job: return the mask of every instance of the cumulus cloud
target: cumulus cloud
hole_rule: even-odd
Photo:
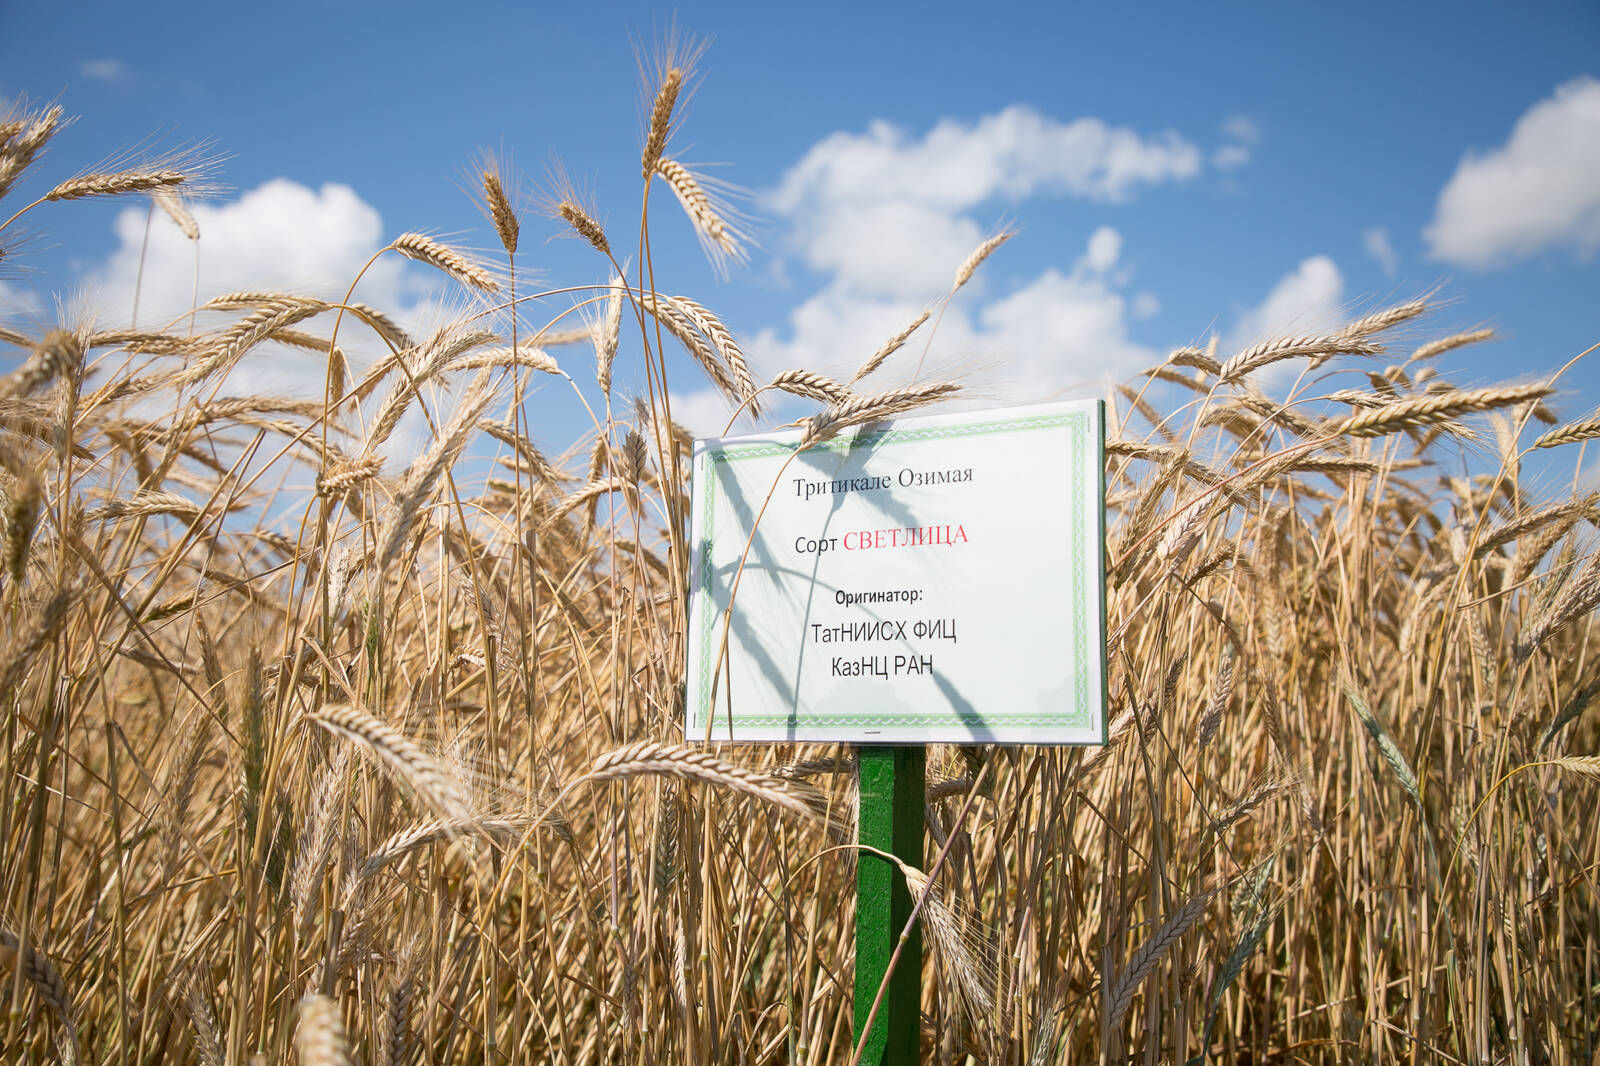
[[[1323,254],[1304,260],[1293,270],[1279,280],[1261,303],[1241,315],[1225,340],[1224,347],[1230,352],[1258,342],[1289,333],[1303,334],[1333,328],[1341,321],[1343,300],[1343,277],[1332,259]]]
[[[1391,243],[1386,230],[1380,226],[1364,230],[1363,237],[1364,247],[1367,253],[1382,269],[1387,277],[1392,278],[1396,275],[1398,267],[1398,256]]]
[[[1506,143],[1486,153],[1465,155],[1439,197],[1433,220],[1423,232],[1432,257],[1466,267],[1487,268],[1508,264],[1548,249],[1568,248],[1586,260],[1600,247],[1600,97],[1600,80],[1586,75],[1563,84],[1550,97],[1535,104],[1518,119]]]
[[[380,214],[347,185],[325,184],[319,190],[279,177],[245,193],[232,202],[191,204],[201,236],[198,246],[199,302],[234,289],[270,290],[339,299],[365,263],[385,241]],[[89,274],[86,285],[104,323],[124,326],[134,315],[133,294],[139,289],[138,319],[147,324],[171,319],[188,311],[194,291],[197,247],[159,210],[152,213],[142,206],[121,210],[113,223],[118,245],[105,262]],[[403,272],[398,260],[385,256],[363,278],[359,297],[381,307],[394,307],[402,297]]]
[[[863,133],[836,133],[819,142],[787,173],[770,199],[770,208],[790,223],[796,247],[808,266],[858,290],[892,298],[907,298],[949,283],[949,272],[986,233],[968,212],[988,203],[1014,204],[1034,196],[1068,196],[1102,202],[1123,202],[1142,187],[1194,177],[1202,167],[1200,151],[1172,130],[1146,135],[1090,117],[1063,122],[1018,104],[970,123],[944,119],[919,139],[888,123],[876,122]]]
[[[990,300],[959,300],[945,307],[933,335],[925,325],[875,378],[881,388],[908,380],[927,356],[923,376],[956,374],[986,402],[1023,402],[1057,397],[1084,386],[1095,390],[1106,380],[1124,377],[1156,361],[1156,352],[1128,337],[1129,303],[1122,290],[1121,235],[1111,227],[1101,227],[1088,237],[1082,252],[1067,269],[1051,267],[1006,295]],[[769,375],[785,368],[804,367],[848,379],[878,345],[910,323],[926,305],[914,300],[885,297],[837,279],[797,307],[782,330],[771,328],[759,332],[747,347],[762,372]]]
[[[103,58],[82,61],[78,65],[79,74],[89,79],[110,82],[120,81],[128,74],[128,68],[123,61],[113,58]]]
[[[128,206],[114,218],[115,250],[82,278],[83,298],[99,328],[123,328],[135,322],[142,328],[187,327],[184,319],[193,304],[233,290],[274,291],[341,301],[351,283],[387,238],[379,212],[348,186],[330,183],[314,188],[280,177],[243,193],[231,202],[190,204],[200,232],[199,242],[189,240],[163,211]],[[225,393],[320,396],[325,382],[325,358],[303,349],[267,344],[249,353],[228,376]],[[441,325],[451,315],[429,299],[432,290],[412,276],[398,256],[383,255],[367,270],[353,298],[387,312],[415,331]],[[381,343],[347,317],[339,335],[340,347],[358,368],[380,352]],[[424,445],[423,426],[413,412],[394,435],[390,458],[398,462]],[[237,319],[239,312],[203,313],[200,328],[210,328]],[[333,319],[323,316],[299,328],[325,337]]]
[[[747,346],[761,373],[768,374],[799,366],[849,377],[879,344],[947,295],[957,266],[989,234],[995,213],[1037,198],[1070,198],[1104,204],[1125,202],[1145,189],[1192,179],[1204,166],[1203,152],[1175,131],[1142,132],[1089,117],[1063,121],[1019,104],[969,122],[945,118],[920,137],[881,121],[860,132],[837,132],[814,145],[765,200],[784,227],[786,249],[816,276],[818,287],[781,325],[760,331]],[[926,326],[882,372],[884,384],[909,374],[927,357],[926,373],[958,371],[990,400],[1033,400],[1126,374],[1153,360],[1155,353],[1129,338],[1128,321],[1158,313],[1160,305],[1154,294],[1126,295],[1133,271],[1126,260],[1122,233],[1104,226],[1072,240],[1082,250],[1068,262],[1045,263],[1031,279],[1009,278],[1004,294],[996,294],[1007,256],[1029,238],[1001,251],[978,278],[939,314],[931,350]]]

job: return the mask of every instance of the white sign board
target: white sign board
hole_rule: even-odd
[[[690,626],[686,728],[687,739],[885,743],[1093,744],[1105,742],[1103,404],[1089,401],[905,418],[852,430],[800,452],[798,430],[698,441],[694,449]]]

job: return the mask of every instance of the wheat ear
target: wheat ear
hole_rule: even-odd
[[[719,269],[724,268],[728,259],[743,261],[743,235],[726,217],[730,212],[714,203],[706,191],[704,182],[676,160],[661,158],[654,169],[667,183],[694,226],[703,247]]]
[[[1227,384],[1236,382],[1258,369],[1290,358],[1327,356],[1339,354],[1373,355],[1383,350],[1381,345],[1339,334],[1283,338],[1258,344],[1239,352],[1220,366],[1218,375],[1220,383]]]
[[[581,236],[597,250],[609,258],[611,253],[608,240],[599,222],[588,212],[571,199],[560,201],[556,208],[557,213]]]
[[[461,253],[421,233],[409,232],[395,239],[389,246],[408,258],[434,266],[471,287],[491,292],[499,291],[499,284],[486,269],[474,263]]]
[[[888,391],[874,396],[852,397],[832,405],[807,421],[803,440],[806,445],[822,442],[851,426],[883,420],[950,396],[960,391],[962,386],[954,382],[940,382]]]
[[[348,1043],[337,1003],[327,996],[312,992],[305,995],[298,1004],[298,1024],[295,1034],[295,1043],[301,1066],[349,1066],[350,1059]]]
[[[8,929],[0,929],[0,962],[14,970],[20,969],[22,976],[34,989],[48,1009],[55,1015],[65,1031],[73,1062],[77,1062],[80,1056],[77,1031],[65,982],[56,967],[46,955],[30,942],[22,952],[20,939]]]
[[[330,705],[311,712],[306,716],[311,722],[358,745],[373,755],[399,780],[407,784],[423,803],[452,824],[472,820],[471,806],[465,788],[440,760],[428,753],[403,733],[352,705]]]
[[[493,169],[484,169],[482,176],[486,204],[492,221],[505,251],[510,255],[517,251],[520,232],[520,224],[504,188],[500,175]]]
[[[678,67],[672,67],[667,70],[655,95],[648,129],[641,155],[642,176],[648,179],[662,156],[669,136],[672,116],[686,76],[685,71]]]
[[[921,327],[930,317],[931,311],[925,308],[917,318],[901,331],[889,339],[870,357],[860,367],[851,380],[852,385],[869,375],[879,368],[888,357],[901,348],[915,331]]]
[[[1108,998],[1107,1026],[1113,1028],[1119,1023],[1131,1005],[1134,994],[1147,976],[1175,945],[1185,932],[1201,917],[1216,894],[1212,888],[1196,894],[1183,903],[1153,935],[1130,956]]]
[[[175,190],[169,187],[155,189],[151,198],[178,226],[185,237],[192,241],[197,241],[200,236],[199,227],[194,217]]]
[[[952,287],[952,293],[967,284],[980,266],[996,250],[1014,236],[1014,231],[1005,231],[989,238],[979,245],[958,268]]]
[[[179,185],[187,179],[187,175],[179,170],[131,170],[114,173],[87,174],[61,183],[46,193],[44,199],[48,201],[65,201],[94,196],[113,195],[141,192]]]
[[[786,781],[727,762],[697,748],[646,741],[632,744],[605,754],[596,759],[590,772],[579,780],[597,782],[647,774],[668,774],[690,780],[697,780],[752,796],[808,818],[817,816],[819,795],[796,781]]]
[[[1543,398],[1553,391],[1549,385],[1537,384],[1461,391],[1455,390],[1411,398],[1354,414],[1330,428],[1329,435],[1374,436],[1442,421],[1460,414],[1503,407]]]
[[[792,369],[780,373],[769,383],[769,387],[825,403],[843,403],[851,397],[849,388],[826,376],[801,369]]]
[[[1596,414],[1566,424],[1545,433],[1534,441],[1533,447],[1541,449],[1555,447],[1566,444],[1580,442],[1600,437],[1600,410]]]
[[[1493,329],[1481,329],[1454,334],[1420,346],[1410,356],[1408,362],[1422,361],[1457,348],[1489,340],[1496,336]]]

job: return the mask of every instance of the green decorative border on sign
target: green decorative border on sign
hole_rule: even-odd
[[[704,449],[699,458],[704,473],[698,555],[701,571],[701,636],[700,691],[704,699],[688,726],[702,732],[712,717],[712,675],[716,646],[714,625],[712,552],[717,484],[715,467],[754,458],[769,458],[805,452],[837,452],[876,445],[1066,428],[1072,498],[1082,500],[1086,486],[1084,446],[1092,435],[1096,456],[1096,490],[1099,540],[1095,570],[1100,585],[1098,633],[1105,633],[1104,489],[1104,434],[1092,431],[1103,422],[1103,407],[1100,419],[1093,419],[1084,411],[938,426],[917,426],[860,432],[800,449],[799,442],[763,442]],[[1077,664],[1099,663],[1102,700],[1091,708],[1088,670],[1076,670],[1073,708],[1061,714],[1003,713],[986,714],[949,710],[935,714],[807,714],[798,723],[793,713],[774,715],[729,715],[723,722],[737,740],[738,727],[771,727],[918,728],[951,724],[1026,727],[1088,728],[1098,712],[1104,733],[1104,679],[1106,670],[1104,640],[1092,660],[1088,645],[1090,632],[1085,604],[1087,561],[1083,522],[1069,522],[1069,548],[1073,561],[1073,605]]]

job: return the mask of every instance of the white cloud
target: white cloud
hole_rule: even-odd
[[[1243,166],[1251,160],[1251,149],[1245,145],[1235,144],[1226,144],[1215,150],[1212,155],[1212,165],[1220,170],[1232,170]]]
[[[723,436],[735,407],[723,393],[714,388],[684,389],[674,388],[671,400],[673,421],[689,430],[698,439]],[[748,428],[736,425],[730,432],[739,433]]]
[[[945,118],[920,138],[882,121],[859,133],[838,132],[817,143],[783,178],[767,204],[785,223],[797,258],[821,276],[819,289],[794,310],[783,327],[762,330],[748,346],[762,373],[800,366],[848,377],[875,348],[948,292],[956,268],[992,230],[976,212],[1040,197],[1069,197],[1105,203],[1123,202],[1144,188],[1191,179],[1203,168],[1203,153],[1174,131],[1144,133],[1087,116],[1064,122],[1018,104],[968,123]],[[881,373],[885,383],[910,375],[928,351],[927,373],[956,371],[983,384],[988,399],[1034,400],[1069,385],[1127,374],[1155,357],[1128,337],[1129,301],[1122,292],[1131,277],[1120,232],[1104,225],[1089,235],[1075,263],[1049,265],[999,298],[991,295],[990,281],[1004,275],[1005,248],[941,315],[931,352],[924,328]],[[1149,316],[1160,310],[1153,294],[1135,300],[1137,314]]]
[[[82,76],[95,80],[110,82],[121,81],[128,73],[128,68],[123,61],[113,58],[103,58],[82,61],[78,65],[79,72]]]
[[[246,192],[231,202],[190,204],[201,234],[198,242],[189,240],[162,211],[128,206],[113,220],[117,248],[83,279],[86,301],[99,328],[124,328],[134,321],[142,328],[187,327],[183,320],[191,309],[198,269],[198,304],[230,290],[272,291],[340,300],[373,254],[387,242],[379,212],[348,186],[327,183],[317,190],[281,177]],[[325,382],[326,359],[305,350],[268,344],[250,352],[229,375],[223,390],[228,395],[320,396]],[[352,297],[392,315],[414,331],[440,325],[443,318],[423,285],[412,282],[399,256],[387,253],[369,267]],[[381,343],[347,315],[340,328],[339,346],[358,369],[382,351]],[[414,409],[393,436],[389,456],[396,463],[423,446],[425,427]],[[199,328],[212,328],[238,320],[241,311],[203,314]],[[326,314],[295,328],[326,337],[334,319]],[[132,301],[137,282],[139,297],[136,320]]]
[[[1261,130],[1255,121],[1243,114],[1235,114],[1222,121],[1220,128],[1227,142],[1212,152],[1211,161],[1213,166],[1219,170],[1232,170],[1243,166],[1251,160],[1253,147],[1260,143],[1262,138]]]
[[[1006,296],[987,302],[960,300],[946,307],[933,335],[925,325],[873,380],[881,387],[908,381],[927,354],[922,377],[955,375],[987,401],[1017,402],[1044,399],[1076,387],[1100,385],[1106,380],[1122,378],[1156,361],[1156,353],[1128,338],[1128,306],[1118,284],[1122,238],[1113,228],[1102,227],[1089,238],[1083,254],[1067,272],[1052,267]],[[793,366],[814,369],[848,379],[877,346],[912,321],[924,306],[914,301],[886,298],[836,282],[807,300],[790,317],[786,338],[771,328],[758,333],[748,348],[762,371],[768,375]]]
[[[1364,247],[1367,253],[1383,270],[1386,277],[1394,278],[1398,268],[1398,256],[1391,243],[1386,230],[1380,226],[1364,230],[1363,237]]]
[[[1225,119],[1221,125],[1221,129],[1224,135],[1235,142],[1247,145],[1252,145],[1260,143],[1262,136],[1258,124],[1248,116],[1243,114],[1235,114]]]
[[[1467,267],[1487,268],[1510,263],[1547,249],[1568,247],[1585,260],[1600,247],[1600,105],[1600,80],[1585,75],[1561,85],[1550,97],[1535,104],[1519,118],[1505,144],[1482,155],[1469,153],[1441,192],[1434,218],[1424,233],[1432,257]]]
[[[1083,261],[1086,268],[1093,272],[1103,274],[1115,266],[1121,254],[1123,241],[1119,232],[1108,226],[1101,226],[1090,235]]]
[[[1335,263],[1327,256],[1320,255],[1305,259],[1292,271],[1279,280],[1261,304],[1241,315],[1225,342],[1226,354],[1252,344],[1290,333],[1305,334],[1335,327],[1342,317],[1343,279]]]
[[[947,118],[918,140],[888,123],[876,122],[864,133],[836,133],[819,142],[785,176],[770,200],[772,208],[791,222],[799,250],[808,265],[855,288],[897,298],[927,293],[949,283],[951,271],[986,233],[966,212],[996,200],[1015,202],[1035,195],[1072,196],[1106,202],[1124,201],[1142,186],[1191,178],[1201,167],[1200,151],[1171,131],[1146,136],[1087,117],[1064,123],[1019,105],[965,124]]]
[[[42,305],[36,292],[32,289],[10,282],[0,280],[0,322],[20,316],[38,314],[42,309]]]
[[[370,257],[382,246],[384,234],[379,213],[347,186],[329,183],[316,190],[283,178],[271,180],[228,203],[190,205],[201,235],[198,245],[199,303],[224,292],[242,289],[275,291],[340,299]],[[139,288],[138,321],[147,326],[172,320],[190,310],[196,275],[196,248],[162,212],[132,207],[120,211],[113,224],[118,245],[103,265],[90,272],[85,281],[99,321],[109,328],[124,326],[133,318],[133,293]],[[385,256],[367,270],[355,297],[387,310],[397,307],[405,294],[404,271],[396,257]]]
[[[967,125],[946,118],[918,142],[887,122],[875,122],[865,134],[836,133],[818,143],[785,177],[774,198],[775,206],[787,215],[803,211],[808,205],[909,201],[949,210],[966,210],[998,196],[1014,200],[1041,193],[1062,194],[1109,202],[1125,200],[1138,186],[1188,178],[1198,173],[1201,165],[1200,151],[1171,130],[1148,136],[1086,116],[1065,124],[1020,104]]]
[[[975,220],[937,208],[909,201],[830,204],[797,229],[806,260],[814,270],[826,272],[853,289],[887,297],[904,298],[936,292],[949,286],[956,268],[986,234]]]

